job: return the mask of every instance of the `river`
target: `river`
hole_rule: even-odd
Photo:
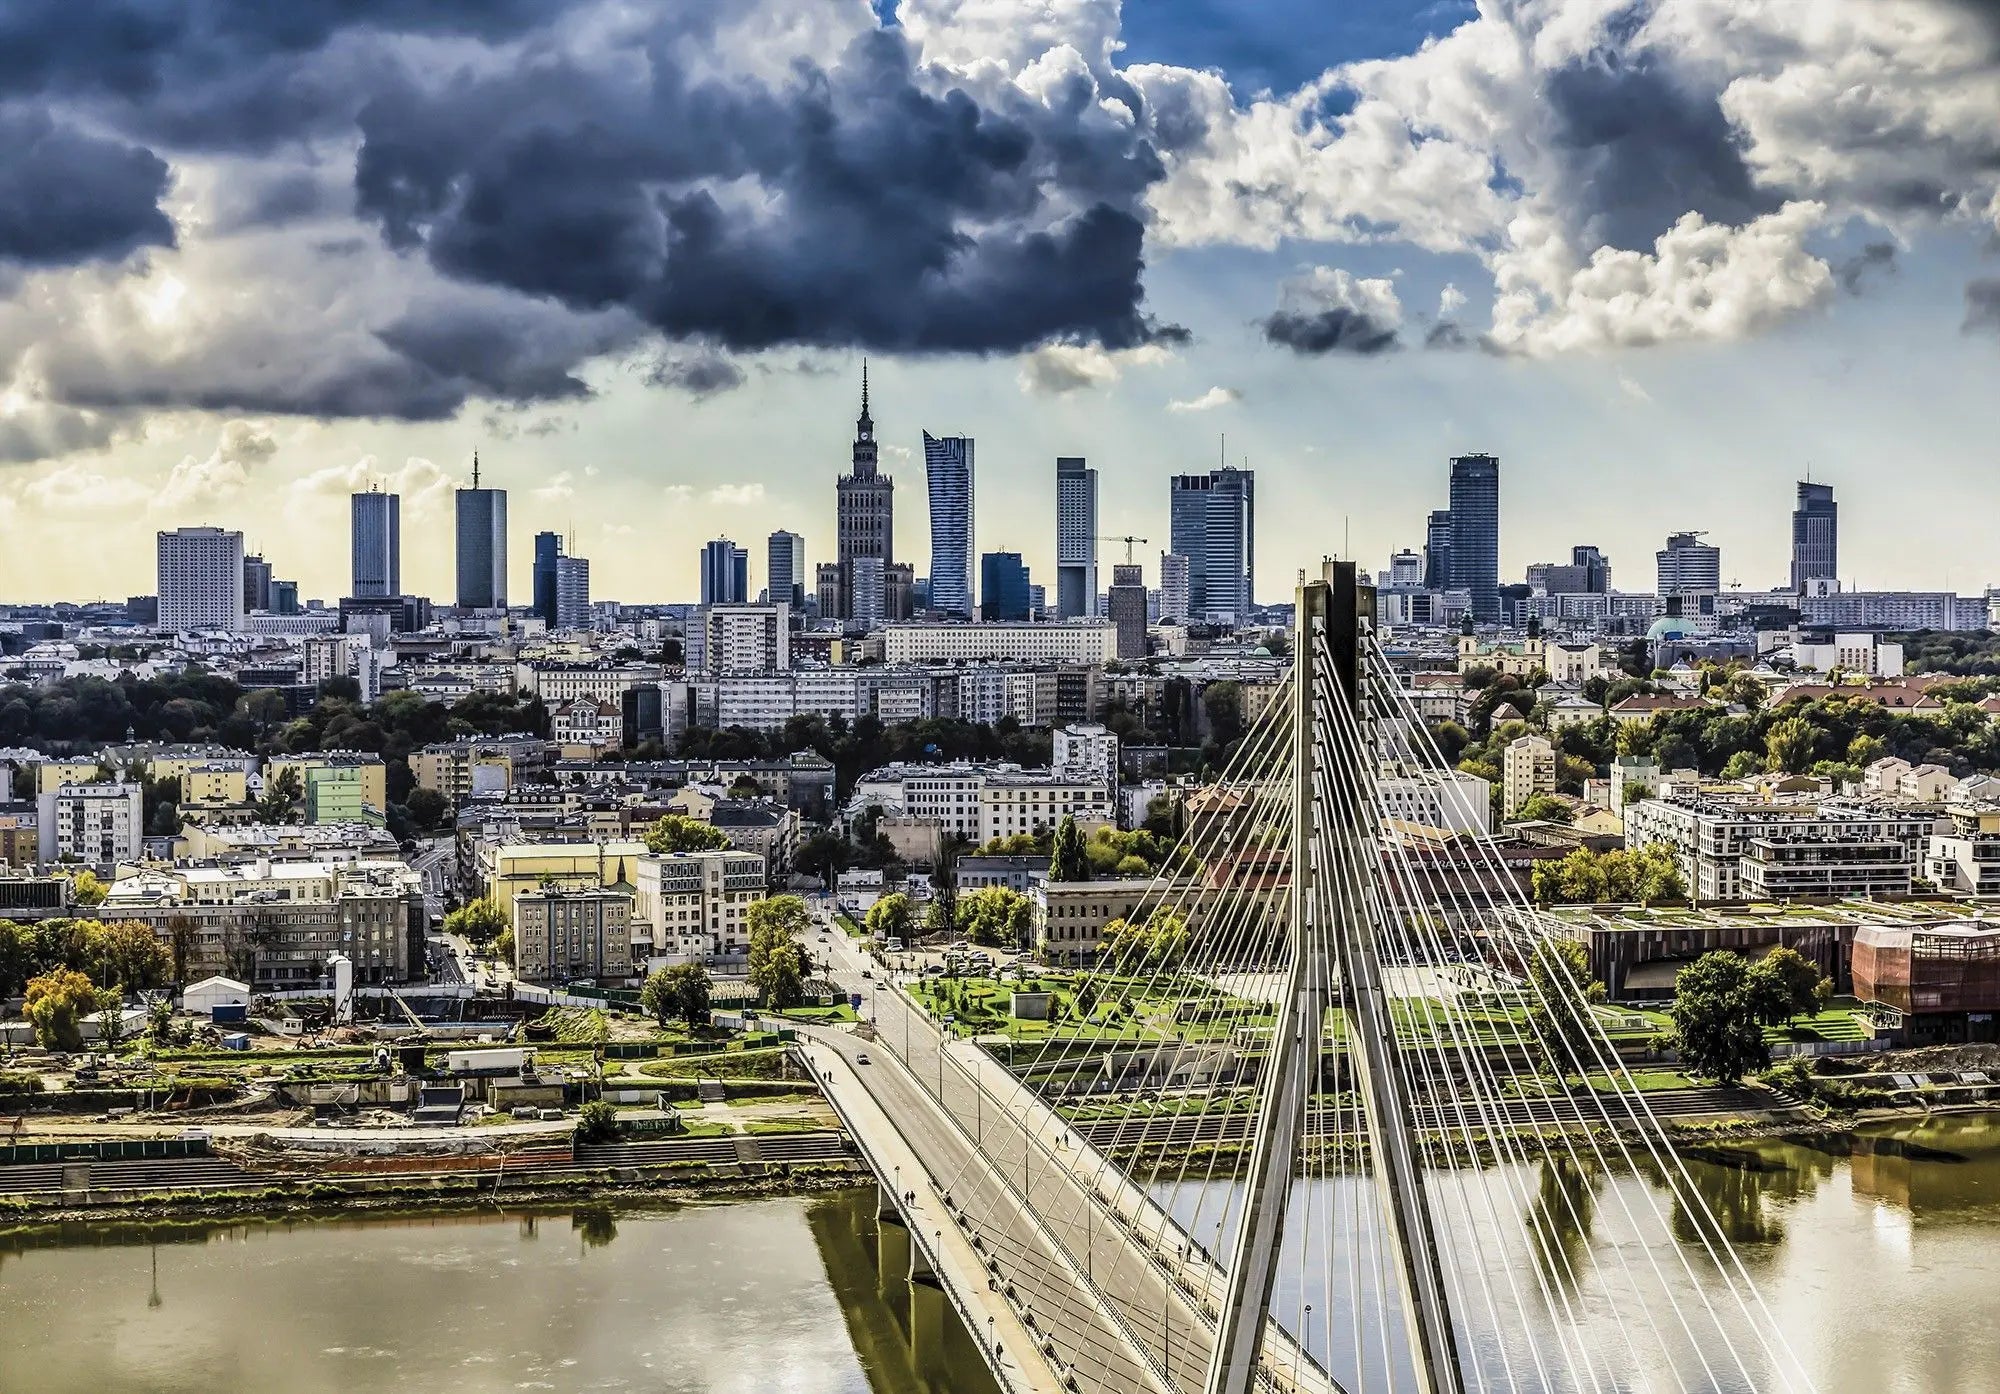
[[[992,1386],[935,1291],[909,1289],[894,1227],[880,1250],[871,1193],[660,1209],[591,1206],[529,1212],[218,1223],[20,1228],[0,1236],[0,1390],[57,1394],[160,1394],[281,1388],[292,1394],[398,1387],[461,1394],[520,1389],[670,1391],[674,1394],[991,1394]],[[2000,1114],[1866,1128],[1851,1148],[1768,1142],[1699,1148],[1689,1166],[1821,1394],[2000,1394]],[[1582,1221],[1557,1226],[1559,1252],[1524,1248],[1515,1265],[1558,1304],[1569,1299],[1584,1328],[1602,1317],[1601,1301],[1577,1277],[1591,1256],[1629,1251],[1615,1214],[1661,1196],[1648,1180],[1539,1171],[1513,1176],[1527,1202]],[[1521,1389],[1568,1387],[1523,1377],[1525,1343],[1485,1328],[1462,1310],[1476,1362],[1495,1378],[1511,1360]],[[1305,1296],[1286,1279],[1276,1299],[1281,1314],[1300,1308]],[[1622,1389],[1677,1387],[1641,1370]],[[1353,1358],[1334,1334],[1334,1369]]]

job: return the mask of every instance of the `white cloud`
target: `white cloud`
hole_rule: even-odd
[[[134,479],[104,475],[77,462],[63,464],[21,486],[17,496],[31,511],[57,518],[100,518],[107,514],[140,508],[152,501],[151,491]]]
[[[706,498],[709,503],[726,506],[751,506],[762,502],[765,497],[765,486],[759,483],[714,486],[707,491]]]
[[[570,499],[575,493],[573,471],[560,471],[550,477],[546,483],[530,491],[533,498],[545,503],[556,503]]]
[[[1159,365],[1171,361],[1174,353],[1163,345],[1146,345],[1124,350],[1109,350],[1095,344],[1050,344],[1022,357],[1018,381],[1022,391],[1040,395],[1058,395],[1112,385],[1119,381],[1127,368]]]
[[[1451,318],[1468,303],[1468,296],[1453,283],[1447,283],[1441,290],[1439,298],[1438,314],[1440,318]]]
[[[300,477],[289,486],[288,512],[297,517],[325,518],[325,503],[374,488],[400,496],[399,511],[405,519],[442,516],[457,484],[429,459],[410,456],[398,470],[384,470],[372,454],[345,466],[329,466]]]
[[[694,493],[692,486],[682,484],[664,486],[663,492],[670,504],[683,504],[692,501]]]
[[[230,420],[224,424],[216,448],[205,459],[187,455],[173,468],[156,499],[157,507],[170,512],[206,508],[237,496],[250,486],[252,471],[266,462],[277,452],[277,442],[266,427],[246,420]]]
[[[1233,404],[1241,400],[1243,395],[1239,389],[1223,386],[1213,386],[1197,397],[1190,399],[1176,399],[1169,402],[1167,410],[1177,413],[1202,412]]]
[[[1644,346],[1679,339],[1733,339],[1765,330],[1789,315],[1822,302],[1833,290],[1834,278],[1828,264],[1806,250],[1805,241],[1823,225],[1826,209],[1818,203],[1798,202],[1739,227],[1711,223],[1691,211],[1658,239],[1651,253],[1598,248],[1580,267],[1559,230],[1549,225],[1516,227],[1516,245],[1527,249],[1495,257],[1498,291],[1492,340],[1500,348],[1535,354]]]

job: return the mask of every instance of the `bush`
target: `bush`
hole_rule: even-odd
[[[580,1107],[575,1133],[575,1141],[580,1144],[603,1144],[617,1141],[624,1131],[614,1106],[604,1100],[593,1100]]]
[[[10,1094],[37,1093],[43,1092],[45,1086],[42,1077],[37,1073],[26,1071],[0,1071],[0,1095]]]

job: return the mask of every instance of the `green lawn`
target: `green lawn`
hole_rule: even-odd
[[[849,936],[855,938],[866,938],[866,930],[850,916],[843,911],[835,911],[833,917],[835,923]]]

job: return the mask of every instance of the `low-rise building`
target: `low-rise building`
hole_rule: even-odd
[[[2000,807],[1979,807],[1955,805],[1947,809],[1950,831],[1933,835],[1928,842],[1924,862],[1924,877],[1942,890],[1983,896],[2000,895]]]
[[[115,880],[99,913],[105,920],[134,920],[149,924],[175,958],[177,976],[187,980],[224,972],[260,988],[313,987],[325,976],[328,956],[340,952],[353,963],[356,983],[405,982],[423,965],[427,921],[421,877],[401,862],[319,863],[257,862],[224,866],[180,866],[148,868]]]
[[[1663,845],[1673,853],[1692,897],[1704,901],[1762,898],[1772,887],[1796,887],[1820,877],[1836,895],[1863,894],[1900,876],[1888,864],[1898,861],[1913,874],[1938,823],[1934,813],[1832,799],[1817,802],[1779,803],[1696,794],[1646,799],[1623,809],[1628,847]],[[1875,844],[1893,844],[1898,853],[1893,859],[1870,847]],[[1768,851],[1752,848],[1760,840],[1774,844]]]
[[[1906,1045],[1968,1041],[1990,1042],[2000,1037],[2000,922],[1961,921],[1924,926],[1875,924],[1861,926],[1853,938],[1851,965],[1854,995],[1862,1001],[1878,1030],[1895,1032]]]
[[[144,832],[142,787],[135,783],[63,783],[39,795],[37,813],[38,855],[43,863],[70,862],[105,870],[123,861],[137,860],[141,852]]]
[[[600,889],[569,890],[553,887],[520,893],[514,900],[514,970],[517,977],[531,982],[588,980],[620,984],[632,976],[632,928],[634,897],[631,891]]]
[[[884,630],[885,661],[890,664],[1001,661],[1103,665],[1117,658],[1117,628],[1108,621],[1086,619],[1051,623],[1017,622],[949,623],[891,623]]]
[[[1420,768],[1385,769],[1376,780],[1376,802],[1382,820],[1450,832],[1490,832],[1492,825],[1492,786],[1488,780],[1463,771]]]
[[[731,850],[666,855],[648,854],[634,862],[636,910],[633,939],[648,970],[671,962],[716,962],[741,960],[748,954],[747,909],[766,894],[766,869],[761,855]]]
[[[597,697],[583,696],[557,706],[550,713],[551,740],[562,749],[564,758],[574,758],[581,754],[600,753],[618,748],[622,738],[622,710],[619,705]]]

